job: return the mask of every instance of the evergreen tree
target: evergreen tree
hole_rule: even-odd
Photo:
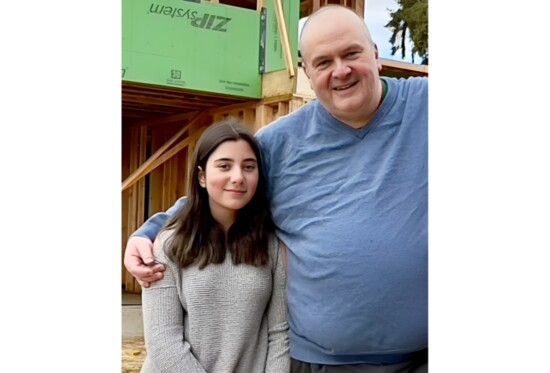
[[[406,36],[408,31],[410,40],[413,45],[411,52],[413,64],[415,53],[422,58],[421,64],[428,65],[428,0],[395,0],[400,7],[395,11],[390,13],[391,20],[385,26],[392,30],[392,35],[389,40],[392,46],[391,51],[393,57],[400,49],[402,58],[404,60],[406,51]]]

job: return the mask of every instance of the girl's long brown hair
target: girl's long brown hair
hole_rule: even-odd
[[[251,131],[236,118],[228,118],[207,128],[197,142],[193,156],[193,168],[192,175],[189,181],[189,193],[187,201],[183,208],[169,220],[163,230],[172,230],[172,235],[166,242],[165,249],[183,268],[195,262],[201,269],[209,264],[222,263],[225,259],[226,251],[229,250],[234,264],[244,263],[258,266],[265,265],[268,261],[268,245],[269,237],[274,231],[274,226],[265,192],[265,181],[259,147]],[[250,145],[257,159],[259,176],[256,192],[250,202],[238,212],[235,221],[226,234],[223,229],[213,218],[210,212],[207,190],[199,185],[198,178],[199,166],[205,171],[207,161],[210,156],[222,142],[244,140]]]

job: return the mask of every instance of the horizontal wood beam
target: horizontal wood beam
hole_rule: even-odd
[[[175,134],[153,154],[137,169],[122,183],[122,191],[124,191],[144,176],[150,172],[150,167],[153,162],[158,158],[187,131],[192,123],[198,119],[202,115],[198,112],[192,120]]]
[[[154,126],[166,124],[176,122],[186,121],[191,119],[200,113],[197,111],[190,112],[163,117],[161,118],[145,120],[137,122],[127,125],[127,127],[133,127],[150,126]]]
[[[420,65],[409,63],[380,58],[381,63],[383,68],[385,67],[397,69],[402,70],[405,72],[407,71],[423,73],[428,75],[429,69],[428,65]]]

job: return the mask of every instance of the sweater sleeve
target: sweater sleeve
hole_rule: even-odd
[[[186,202],[187,197],[181,197],[176,201],[174,205],[170,207],[167,211],[163,212],[159,212],[154,214],[139,227],[131,236],[147,237],[153,242],[161,229],[170,217],[174,215],[182,209]]]
[[[163,233],[154,244],[154,252],[156,260],[166,265],[167,269],[163,278],[156,282],[152,283],[150,287],[142,289],[142,304],[144,327],[144,335],[146,344],[147,356],[155,371],[168,373],[172,372],[207,373],[192,352],[190,344],[184,340],[184,318],[185,312],[180,302],[177,287],[177,277],[180,269],[172,260],[168,259],[163,249],[164,243],[167,235]]]
[[[273,273],[273,289],[270,301],[268,307],[268,349],[265,373],[285,373],[290,372],[290,358],[289,353],[288,322],[286,290],[287,273],[286,272],[286,248],[282,242],[279,242],[279,246],[273,259],[275,260],[275,267]]]

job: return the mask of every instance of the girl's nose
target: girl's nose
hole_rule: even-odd
[[[243,173],[241,169],[236,167],[233,171],[231,177],[232,184],[233,183],[241,183],[243,180]]]

